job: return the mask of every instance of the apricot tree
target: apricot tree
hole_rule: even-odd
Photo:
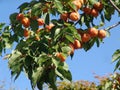
[[[71,81],[72,80],[72,76],[65,61],[68,56],[72,58],[76,49],[83,49],[86,51],[90,50],[94,44],[96,44],[98,48],[99,47],[104,38],[109,34],[109,30],[114,27],[120,24],[120,22],[110,27],[101,29],[104,25],[106,20],[110,21],[112,16],[117,10],[119,15],[120,14],[120,10],[119,9],[120,5],[120,1],[118,0],[114,1],[114,2],[110,0],[31,0],[31,2],[26,2],[21,5],[18,7],[19,11],[14,13],[10,15],[10,24],[9,26],[5,26],[4,22],[0,24],[0,31],[1,35],[0,40],[1,40],[0,45],[0,53],[5,52],[7,48],[11,48],[14,44],[15,49],[4,57],[8,59],[8,64],[11,71],[11,75],[16,79],[17,79],[21,72],[26,72],[25,73],[31,82],[31,85],[33,89],[37,86],[38,89],[41,90],[43,89],[43,84],[46,83],[51,89],[56,90],[57,89],[56,84],[57,78],[60,78],[62,80],[67,80]],[[95,18],[96,20],[100,19],[102,21],[97,23],[94,22]]]

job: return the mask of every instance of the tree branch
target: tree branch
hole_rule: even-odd
[[[109,0],[109,1],[114,8],[119,12],[117,13],[120,13],[120,9],[116,6],[112,0]]]
[[[120,25],[120,21],[115,24],[105,29],[107,31],[119,25]]]

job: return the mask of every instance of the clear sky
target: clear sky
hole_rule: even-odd
[[[111,30],[111,36],[104,39],[104,43],[102,45],[102,42],[99,48],[97,48],[95,44],[93,48],[92,46],[92,49],[87,52],[86,52],[82,49],[76,50],[73,58],[71,61],[70,57],[67,58],[67,62],[69,66],[70,71],[72,72],[73,80],[75,81],[80,80],[84,80],[95,81],[93,72],[94,73],[96,73],[98,75],[105,75],[111,73],[113,73],[114,68],[115,64],[115,63],[113,64],[111,63],[112,55],[116,49],[120,48],[120,30],[120,26],[117,27]],[[8,87],[10,87],[10,85],[17,87],[17,90],[26,90],[27,87],[29,89],[27,90],[31,90],[31,88],[29,80],[25,77],[24,73],[22,73],[18,79],[14,82],[15,81],[11,80],[10,71],[8,68],[7,64],[7,60],[2,60],[2,57],[0,57],[0,81],[3,80],[7,82],[5,82],[6,88],[5,86],[6,90],[7,90]],[[0,0],[0,22],[5,22],[9,24],[9,16],[10,14],[15,12],[18,11],[17,8],[19,5],[26,1],[31,1],[29,0]],[[112,25],[118,21],[120,20],[120,18],[116,18],[117,15],[114,15],[111,22],[106,22],[105,27],[108,26]]]

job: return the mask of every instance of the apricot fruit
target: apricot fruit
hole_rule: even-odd
[[[63,62],[64,62],[66,58],[65,57],[63,54],[58,52],[57,54],[56,52],[56,57],[58,57],[62,63]]]
[[[25,29],[24,32],[24,37],[28,37],[30,35],[30,31]]]
[[[103,4],[101,2],[97,2],[92,6],[99,11],[102,9],[103,9]]]
[[[82,47],[82,46],[79,40],[75,39],[73,44],[75,49],[78,49]]]
[[[107,35],[105,30],[99,30],[98,33],[98,38],[102,39],[106,37],[106,35]]]
[[[24,17],[25,16],[21,13],[19,13],[16,17],[17,20],[22,20]]]
[[[37,19],[39,27],[40,26],[44,25],[44,19],[40,18],[38,19]]]
[[[79,20],[80,16],[81,15],[77,12],[71,12],[69,16],[69,17],[72,21],[76,21]]]
[[[21,20],[21,22],[25,28],[29,27],[30,26],[30,22],[29,18],[25,17]]]
[[[82,42],[86,43],[87,42],[91,39],[91,37],[89,33],[84,33],[81,38]]]
[[[68,21],[67,20],[69,16],[69,14],[68,13],[64,13],[60,15],[60,19],[64,21]]]
[[[90,13],[93,17],[97,17],[99,14],[98,10],[97,10],[93,8]]]
[[[83,11],[84,13],[89,15],[91,12],[91,8],[85,7],[84,6]]]
[[[96,37],[98,34],[98,30],[95,28],[93,27],[88,29],[88,33],[89,33],[91,37]]]

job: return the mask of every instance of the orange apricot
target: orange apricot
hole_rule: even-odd
[[[25,29],[24,32],[24,37],[28,37],[30,35],[30,31]]]
[[[75,48],[74,47],[73,43],[70,43],[69,46],[71,49],[70,53],[69,51],[68,53],[69,55],[74,53]]]
[[[37,19],[39,27],[40,26],[44,25],[44,19],[40,18],[38,19]]]
[[[56,52],[56,57],[58,57],[62,63],[63,62],[64,62],[66,58],[65,57],[63,54],[58,52],[57,54]]]
[[[91,13],[91,9],[87,7],[84,7],[83,10],[84,13],[89,15]]]
[[[64,13],[60,15],[60,19],[65,20],[63,21],[67,21],[67,20],[69,16],[69,14],[68,13]]]
[[[82,5],[79,0],[73,0],[72,3],[76,6],[76,10],[79,10],[80,9]]]
[[[93,8],[90,13],[93,17],[97,17],[99,14],[98,10],[97,10]]]
[[[22,20],[24,17],[25,16],[21,13],[19,13],[16,17],[17,20]]]
[[[82,46],[79,40],[75,39],[73,44],[75,49],[78,49],[82,47]]]
[[[103,9],[103,4],[101,2],[97,2],[92,6],[99,11],[99,10]]]
[[[81,15],[77,12],[71,12],[69,16],[69,17],[72,21],[76,21],[79,20],[80,16]]]
[[[85,43],[89,41],[91,38],[91,37],[89,33],[84,33],[81,37],[82,42],[86,42]]]
[[[21,22],[25,28],[29,27],[30,26],[30,22],[29,18],[25,17],[21,20]]]
[[[52,23],[48,25],[47,24],[45,28],[49,31],[48,32],[54,27],[54,23],[53,25]]]
[[[102,39],[106,37],[106,35],[107,35],[105,30],[99,30],[98,33],[98,38],[101,38]]]
[[[95,28],[93,27],[88,29],[88,33],[89,33],[91,37],[96,37],[98,34],[98,30]]]

